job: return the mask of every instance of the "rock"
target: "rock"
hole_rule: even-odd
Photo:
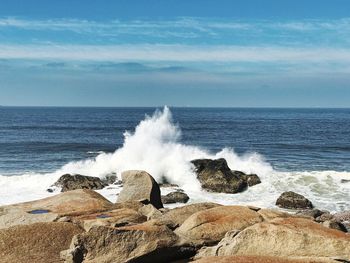
[[[311,217],[315,219],[321,216],[322,214],[327,213],[327,212],[319,210],[320,209],[307,209],[305,210],[301,210],[296,213],[298,215],[302,215]]]
[[[237,234],[227,233],[217,246],[209,248],[205,248],[201,250],[197,257],[216,256],[246,255],[292,257],[322,257],[342,259],[348,259],[350,256],[350,236],[340,231],[327,228],[311,220],[302,218],[278,218],[269,222],[264,222],[253,225],[245,229]]]
[[[329,228],[334,229],[345,232],[348,232],[346,227],[341,223],[333,220],[327,220],[323,222],[322,225]]]
[[[261,183],[261,181],[259,177],[257,176],[259,175],[253,174],[245,174],[243,173],[243,177],[246,181],[249,187],[256,185]],[[236,171],[232,171],[235,173],[242,173],[242,172]]]
[[[278,257],[262,256],[258,256],[250,255],[248,256],[225,256],[207,257],[194,261],[196,263],[214,263],[212,262],[219,263],[338,263],[340,262],[335,260],[324,258],[314,258],[316,257],[308,258],[294,258]]]
[[[341,183],[350,183],[350,180],[348,179],[341,179]]]
[[[0,207],[0,229],[16,225],[30,224],[37,222],[51,222],[56,220],[60,217],[67,216],[75,216],[94,213],[113,209],[114,205],[102,196],[94,191],[92,190],[80,189],[62,193],[46,198],[34,201]]]
[[[350,223],[350,211],[342,211],[344,212],[339,212],[334,214],[333,217],[336,221],[340,222],[349,221]]]
[[[262,208],[264,209],[260,209],[258,212],[263,218],[266,221],[270,221],[277,218],[285,218],[293,216],[293,215],[286,212],[280,211],[276,209],[268,209]]]
[[[154,207],[158,209],[163,207],[160,194],[160,189],[157,183],[151,175],[144,171],[130,170],[131,171],[126,171],[122,173],[123,188],[118,197],[118,202],[122,202],[134,200],[140,200],[145,199],[149,200]]]
[[[301,195],[294,192],[288,191],[290,192],[285,192],[281,194],[281,195],[278,199],[277,198],[276,205],[282,208],[293,209],[309,209],[313,208],[312,202],[308,200],[308,199]]]
[[[61,193],[62,192],[64,192],[79,189],[89,189],[96,190],[104,188],[107,184],[103,182],[100,178],[96,177],[87,176],[76,174],[77,175],[64,174],[66,175],[62,175],[54,185],[58,187],[62,187]]]
[[[85,230],[85,231],[89,231],[93,226],[113,226],[111,227],[120,226],[124,226],[130,224],[144,223],[147,219],[146,216],[139,213],[132,209],[124,208],[119,209],[86,215],[81,216],[74,218],[74,222],[80,223]]]
[[[239,231],[249,226],[262,221],[262,217],[256,212],[246,207],[240,206],[221,206],[209,209],[198,212],[187,218],[181,226],[174,231],[176,233],[190,242],[196,244],[203,245],[214,244],[220,241],[228,231],[234,230]]]
[[[32,262],[39,263],[60,262],[60,251],[68,249],[73,236],[84,231],[74,224],[54,222],[55,223],[37,223],[26,225],[15,226],[5,229],[0,230],[0,262]]]
[[[221,206],[221,205],[213,203],[195,203],[197,204],[192,204],[172,209],[166,212],[161,216],[156,219],[156,221],[162,223],[166,224],[172,229],[174,229],[182,225],[185,220],[195,213],[201,211],[206,210],[212,208]]]
[[[159,210],[155,208],[152,204],[149,204],[142,207],[138,210],[139,213],[143,215],[149,220],[162,216],[163,213]]]
[[[176,184],[166,183],[162,183],[158,185],[162,188],[170,188],[168,187],[176,188],[180,186]]]
[[[115,263],[134,262],[166,262],[170,262],[177,259],[188,258],[194,255],[195,251],[192,247],[181,245],[179,238],[166,226],[156,226],[145,224],[115,228],[105,227],[100,226],[91,228],[89,232],[80,234],[73,238],[70,249],[61,253],[67,263],[72,262],[76,263],[82,261],[73,260],[72,258],[84,257],[84,262],[111,262]]]
[[[328,212],[326,212],[316,218],[317,223],[318,222],[322,222],[330,220],[333,220],[333,215]]]
[[[206,159],[200,159],[191,161],[194,165],[196,169],[197,177],[201,184],[203,189],[214,192],[235,193],[244,191],[247,187],[247,183],[243,175],[245,175],[244,173],[232,171],[229,168],[225,159],[221,158],[216,160]]]
[[[113,174],[109,174],[105,176],[102,180],[102,181],[105,185],[109,185],[114,184],[117,182],[117,177],[115,173],[111,173]]]
[[[172,192],[166,195],[161,197],[162,203],[164,204],[181,203],[187,203],[189,199],[189,196],[185,193],[177,191],[173,192]]]

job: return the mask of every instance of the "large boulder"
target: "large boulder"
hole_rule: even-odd
[[[252,255],[248,256],[225,256],[207,257],[197,260],[193,261],[196,263],[214,263],[212,262],[219,263],[338,263],[340,262],[335,260],[324,258],[314,258],[316,257],[308,258],[291,258],[281,257],[261,256],[257,256]]]
[[[118,202],[122,202],[134,200],[141,200],[148,199],[152,205],[158,209],[163,208],[163,204],[162,204],[159,185],[157,183],[151,175],[144,171],[136,170],[129,170],[131,171],[126,171],[122,173],[123,188],[118,197]]]
[[[350,259],[350,236],[340,231],[325,227],[309,219],[289,217],[291,218],[278,218],[269,222],[262,222],[249,227],[238,233],[234,231],[227,233],[217,246],[202,249],[197,257],[218,256],[245,255],[268,256],[293,257],[323,257],[343,259]]]
[[[303,196],[294,192],[290,191],[281,194],[279,198],[277,199],[276,204],[278,206],[282,208],[293,209],[310,209],[314,208],[312,202]]]
[[[46,198],[34,201],[0,207],[0,229],[16,225],[30,224],[37,222],[51,222],[56,220],[60,217],[67,216],[75,216],[100,212],[113,209],[114,205],[102,196],[94,191],[92,190],[82,190],[80,189],[66,192]]]
[[[174,191],[176,192],[170,192],[170,193],[166,195],[161,197],[162,203],[164,204],[181,203],[187,203],[189,199],[189,196],[185,193],[178,191]]]
[[[206,159],[199,159],[191,161],[195,168],[199,182],[201,183],[203,189],[214,192],[235,193],[241,192],[245,190],[248,184],[244,176],[245,174],[241,172],[233,171],[229,168],[225,159],[221,158],[216,160]]]
[[[195,250],[191,247],[181,245],[179,238],[170,229],[165,226],[158,226],[147,223],[131,226],[115,228],[99,226],[91,228],[89,232],[83,233],[78,235],[73,238],[70,249],[61,253],[62,257],[68,263],[80,263],[82,258],[84,258],[84,262],[88,263],[97,262],[114,263],[137,262],[150,263],[165,262],[170,262],[177,259],[188,258],[194,255]]]
[[[61,192],[64,192],[79,189],[89,189],[96,190],[104,188],[107,184],[97,177],[86,176],[78,174],[73,175],[67,174],[63,174],[57,181],[54,185],[54,186],[61,187]]]
[[[221,206],[209,209],[198,212],[189,217],[180,227],[175,230],[176,233],[191,243],[202,245],[203,244],[214,244],[220,241],[228,231],[240,231],[247,227],[262,221],[262,217],[257,212],[242,206]]]
[[[36,223],[28,225],[15,226],[5,229],[0,230],[0,262],[20,262],[53,263],[62,262],[60,259],[60,252],[63,250],[68,249],[74,235],[81,233],[84,231],[77,226],[70,223],[55,222],[53,223]]]

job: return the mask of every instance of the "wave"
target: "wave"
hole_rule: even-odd
[[[215,154],[201,147],[190,145],[181,144],[181,131],[178,125],[173,122],[171,112],[167,106],[161,111],[157,110],[152,116],[147,116],[135,128],[133,132],[128,131],[124,133],[124,140],[123,145],[112,153],[101,152],[94,158],[76,162],[71,162],[54,172],[47,174],[27,174],[19,176],[0,176],[0,204],[7,204],[40,198],[51,195],[45,190],[57,180],[60,175],[67,173],[103,177],[111,173],[116,173],[119,177],[121,172],[130,169],[140,169],[148,171],[158,181],[165,180],[177,184],[188,193],[193,202],[202,201],[212,201],[227,204],[250,204],[271,208],[280,193],[291,190],[303,194],[313,201],[317,207],[334,211],[350,209],[350,183],[346,184],[339,183],[341,179],[350,178],[350,172],[323,171],[319,172],[315,171],[283,172],[275,170],[259,153],[249,153],[242,155],[237,155],[233,148],[225,148]],[[215,194],[202,191],[190,161],[199,158],[225,158],[231,169],[245,172],[258,174],[262,181],[260,185],[255,186],[240,194]],[[100,192],[110,198],[116,194],[111,195],[106,189]]]

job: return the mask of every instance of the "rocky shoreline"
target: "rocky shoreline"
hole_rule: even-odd
[[[161,187],[177,187],[166,182],[157,183],[151,175],[144,171],[135,171],[122,172],[122,182],[116,182],[116,177],[112,175],[105,180],[81,175],[63,175],[54,186],[62,188],[62,193],[35,201],[4,206],[0,207],[0,262],[65,262],[69,263],[126,262],[197,262],[201,263],[212,262],[271,262],[350,262],[350,236],[349,232],[350,211],[334,214],[314,208],[312,202],[298,193],[284,192],[276,201],[276,205],[286,210],[233,205],[225,206],[214,203],[191,203],[172,209],[164,208],[164,203],[188,203],[189,197],[180,189],[162,197]],[[234,193],[238,193],[261,182],[257,175],[248,175],[238,171],[231,171],[224,159],[213,160],[202,159],[192,161],[202,187],[208,191]],[[93,190],[100,189],[112,183],[122,184],[123,188],[116,203],[111,202]]]

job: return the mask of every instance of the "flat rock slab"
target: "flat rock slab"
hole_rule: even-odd
[[[225,236],[226,232],[234,230],[239,231],[252,225],[260,222],[264,219],[257,212],[243,206],[221,206],[209,209],[198,212],[189,217],[175,232],[175,233],[196,244],[212,244],[218,242]]]
[[[0,230],[0,262],[21,262],[25,263],[29,262],[42,263],[54,263],[63,262],[60,259],[60,252],[68,248],[74,235],[81,233],[83,230],[77,226],[70,223],[55,222],[53,223],[38,223],[27,225],[16,226]]]
[[[68,215],[75,216],[94,213],[113,209],[113,204],[99,194],[92,190],[73,190],[75,191],[70,191],[46,198],[34,201],[12,205],[0,207],[0,229],[16,225],[20,225],[29,224],[37,222],[51,222],[57,220],[59,217]]]

